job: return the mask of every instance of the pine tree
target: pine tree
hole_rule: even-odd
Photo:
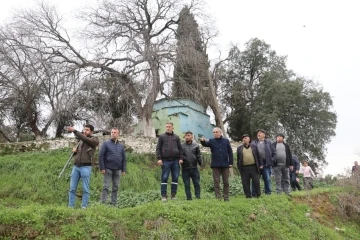
[[[173,97],[186,98],[192,99],[206,107],[208,100],[206,100],[208,93],[207,88],[209,84],[208,74],[209,68],[208,58],[205,50],[205,46],[201,38],[199,27],[193,15],[187,6],[180,11],[180,19],[177,30],[177,53],[174,71],[174,81],[172,95]]]

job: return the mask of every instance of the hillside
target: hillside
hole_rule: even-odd
[[[239,177],[235,175],[231,181],[231,195],[230,202],[224,202],[213,199],[211,170],[207,167],[201,174],[202,192],[202,200],[185,201],[183,185],[180,179],[178,199],[165,203],[159,202],[159,189],[160,169],[154,164],[155,160],[153,154],[128,154],[128,174],[121,179],[121,190],[118,207],[101,206],[98,201],[102,185],[102,177],[99,173],[92,176],[90,208],[84,210],[67,208],[67,196],[70,167],[61,179],[57,178],[68,157],[69,149],[48,152],[23,153],[16,155],[0,156],[0,239],[360,239],[360,226],[341,217],[338,213],[336,207],[338,188],[316,188],[310,195],[305,192],[295,192],[292,199],[282,195],[263,196],[259,199],[245,199],[242,193]]]

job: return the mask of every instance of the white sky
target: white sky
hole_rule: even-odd
[[[360,122],[359,98],[360,92],[360,83],[358,75],[360,68],[360,15],[358,11],[360,3],[355,0],[315,0],[290,1],[286,0],[251,0],[246,1],[240,0],[204,0],[208,3],[207,12],[214,17],[219,36],[216,41],[223,53],[227,53],[231,42],[241,46],[251,38],[256,37],[266,41],[279,55],[288,55],[288,68],[303,76],[310,77],[321,84],[331,95],[334,101],[334,109],[338,115],[338,121],[336,135],[328,146],[327,160],[329,164],[325,170],[326,174],[337,174],[352,166],[354,161],[360,159],[353,153],[360,148],[360,142],[356,131]],[[70,16],[83,6],[86,0],[48,0],[57,6],[60,13]],[[0,11],[0,22],[11,15],[12,8],[29,7],[34,3],[27,0],[12,0],[10,1],[2,1]]]

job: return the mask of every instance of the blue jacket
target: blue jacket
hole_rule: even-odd
[[[102,145],[100,149],[99,156],[99,164],[100,170],[110,169],[113,170],[121,170],[126,173],[126,159],[124,145],[118,142],[117,140],[116,144],[113,140],[106,140]]]
[[[300,163],[297,156],[296,155],[292,155],[292,158],[294,163],[294,167],[292,172],[299,171],[300,169]]]
[[[208,140],[204,142],[202,141],[200,142],[203,146],[208,147],[210,147],[212,155],[211,158],[211,168],[229,168],[229,165],[233,165],[233,154],[231,146],[229,140],[221,136],[220,138],[213,138]]]
[[[260,174],[260,166],[263,166],[263,163],[260,156],[258,149],[256,145],[250,145],[255,161],[257,168],[257,169]],[[240,172],[241,172],[243,165],[243,153],[244,145],[240,145],[237,149],[237,162],[238,160],[237,166]]]
[[[272,167],[274,162],[276,162],[276,150],[272,144],[270,140],[264,139],[265,149],[265,155],[264,168],[265,166],[270,167]],[[257,147],[259,140],[257,139],[252,142],[252,146],[254,143]]]

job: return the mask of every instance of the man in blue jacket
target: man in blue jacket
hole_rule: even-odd
[[[301,188],[297,179],[299,173],[300,167],[300,163],[297,156],[296,155],[292,155],[292,158],[294,163],[294,167],[290,172],[290,176],[291,186],[293,191],[296,191],[296,189],[301,190]]]
[[[270,179],[272,168],[274,161],[276,161],[276,150],[273,146],[270,140],[264,138],[266,133],[265,130],[261,129],[260,128],[257,132],[257,139],[251,143],[257,145],[258,150],[260,154],[261,161],[262,161],[264,166],[263,169],[261,169],[260,173],[262,176],[264,182],[265,188],[265,194],[270,195],[271,193],[271,179]],[[252,188],[252,196],[256,196],[256,192],[255,187],[253,181]]]
[[[126,175],[126,157],[125,152],[124,145],[120,143],[118,139],[120,134],[119,129],[114,127],[111,131],[111,139],[104,142],[100,148],[99,157],[99,165],[101,173],[104,175],[104,184],[101,197],[101,202],[106,203],[110,187],[110,182],[112,182],[111,201],[111,205],[116,205],[117,201],[117,196],[120,180],[120,175]]]
[[[212,155],[211,160],[211,166],[213,174],[214,186],[215,194],[217,199],[221,199],[220,188],[220,176],[222,177],[223,185],[223,193],[224,201],[229,201],[229,170],[233,165],[233,154],[231,146],[229,140],[225,138],[223,138],[221,129],[217,127],[213,129],[214,138],[210,139],[201,138],[200,144],[206,147],[210,147]]]

